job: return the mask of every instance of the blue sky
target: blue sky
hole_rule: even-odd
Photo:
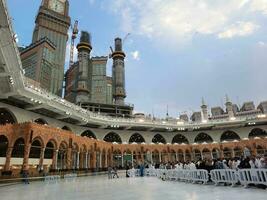
[[[72,20],[79,20],[79,29],[88,31],[92,33],[93,47],[93,56],[107,55],[115,37],[124,37],[128,33],[132,33],[125,42],[124,49],[127,54],[126,69],[127,102],[135,103],[135,110],[139,112],[152,113],[153,109],[155,116],[165,116],[167,105],[171,116],[176,117],[183,111],[199,111],[202,96],[210,107],[223,105],[226,93],[234,103],[241,104],[245,101],[254,100],[257,106],[260,101],[267,100],[267,29],[266,25],[267,15],[267,0],[261,0],[156,0],[70,0],[70,13]],[[28,45],[31,40],[35,16],[41,0],[7,0],[10,12],[12,16],[15,30],[18,35],[20,45]],[[111,70],[111,62],[107,68],[109,75]]]

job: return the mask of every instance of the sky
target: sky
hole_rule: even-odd
[[[243,102],[253,100],[256,106],[262,101],[267,100],[267,0],[136,0],[70,0],[70,15],[73,21],[79,20],[79,30],[89,31],[92,35],[93,50],[92,56],[109,55],[109,46],[113,46],[115,36],[123,38],[129,33],[131,34],[124,40],[124,50],[127,55],[125,67],[126,71],[126,83],[127,97],[126,102],[135,104],[135,111],[153,114],[158,117],[166,117],[167,106],[171,117],[175,117],[185,112],[189,114],[200,109],[201,101],[203,97],[209,108],[216,106],[224,106],[226,93],[233,102],[241,106]],[[35,18],[41,0],[7,0],[8,6],[19,41],[19,45],[30,45]],[[108,74],[111,74],[111,60],[108,64]],[[68,62],[69,52],[67,52],[66,67]]]

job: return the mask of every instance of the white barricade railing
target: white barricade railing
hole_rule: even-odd
[[[64,175],[64,179],[70,179],[78,177],[76,176],[78,175],[74,173],[72,174],[66,174]]]
[[[207,170],[191,170],[191,171],[189,170],[190,177],[193,183],[199,182],[203,182],[203,184],[206,184],[208,182],[209,178],[209,174]]]
[[[249,185],[247,184],[259,184],[266,185],[267,187],[267,169],[241,169],[238,171],[239,177],[239,179],[240,183],[246,187]]]
[[[227,183],[232,184],[232,186],[239,182],[238,175],[237,171],[236,170],[228,169],[214,169],[216,170],[211,170],[210,175],[211,175],[211,179],[217,186],[220,183]]]
[[[45,179],[44,180],[49,182],[54,181],[56,181],[60,179],[60,176],[59,175],[56,175],[52,176],[45,176]]]
[[[246,187],[250,184],[255,184],[253,185],[261,184],[267,186],[267,169],[242,169],[238,170],[226,169],[219,169],[211,170],[209,174],[207,170],[195,169],[197,170],[190,170],[168,169],[170,170],[164,169],[156,169],[150,168],[145,170],[145,176],[152,176],[160,178],[164,180],[169,180],[186,181],[194,183],[199,182],[206,184],[209,180],[209,179],[217,185],[220,183],[227,183],[233,186],[239,182]],[[139,176],[140,170],[132,169],[127,172],[130,177]]]

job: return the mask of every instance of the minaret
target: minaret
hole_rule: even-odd
[[[124,105],[124,99],[126,98],[125,83],[125,73],[124,60],[126,56],[122,49],[122,42],[121,38],[116,38],[115,41],[115,50],[112,54],[113,62],[112,74],[113,84],[113,97],[115,101],[115,104],[122,105]]]
[[[229,98],[227,94],[226,97],[226,103],[225,104],[226,108],[226,112],[227,112],[230,119],[233,119],[234,117],[234,115],[232,103]]]
[[[207,122],[208,118],[208,111],[207,106],[204,100],[204,98],[202,98],[202,102],[201,109],[202,113],[201,111],[202,117],[202,122]]]
[[[76,104],[81,104],[89,102],[91,93],[90,88],[91,88],[90,84],[89,75],[89,70],[90,64],[89,66],[90,53],[92,49],[91,42],[91,38],[89,33],[84,31],[81,32],[80,42],[77,46],[78,53],[79,67],[78,84],[76,102]]]

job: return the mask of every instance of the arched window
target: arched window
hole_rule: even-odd
[[[256,128],[252,130],[251,131],[249,134],[249,138],[260,137],[266,137],[267,135],[266,131],[263,131],[265,130],[258,128]]]
[[[110,132],[112,133],[108,133],[104,138],[104,141],[113,143],[114,142],[118,143],[122,143],[121,137],[116,133],[114,132]]]
[[[44,156],[45,159],[52,159],[53,157],[54,152],[55,148],[54,144],[52,143],[54,142],[49,141],[46,146]]]
[[[240,138],[237,133],[236,133],[232,131],[228,131],[224,132],[221,136],[221,140],[220,138],[221,142],[226,141],[240,140]]]
[[[4,108],[0,108],[0,125],[11,124],[17,123],[17,121],[15,117],[12,112],[11,112]]]
[[[41,125],[48,125],[48,124],[44,119],[38,118],[40,119],[36,119],[34,122]]]
[[[97,139],[95,135],[92,131],[88,130],[84,131],[81,135],[82,137],[86,137],[94,139]]]
[[[158,134],[157,134],[153,137],[152,142],[155,143],[161,143],[166,144],[166,140],[165,139],[162,135]]]
[[[29,157],[30,158],[40,158],[41,150],[41,144],[39,140],[35,140],[35,142],[34,140],[31,146]]]
[[[25,147],[24,139],[22,138],[18,138],[20,139],[17,139],[14,145],[12,153],[12,157],[15,158],[24,158],[24,145]]]
[[[141,143],[145,143],[145,141],[143,137],[143,136],[138,133],[136,133],[132,135],[129,140],[129,143],[135,143],[133,142],[138,143],[140,144]]]
[[[178,135],[175,135],[172,141],[172,144],[176,143],[180,144],[184,143],[185,144],[189,144],[189,143],[188,139],[184,136],[180,134],[176,134]]]
[[[199,133],[196,137],[194,141],[196,143],[204,143],[202,142],[211,143],[213,142],[213,139],[208,134],[204,133]]]
[[[6,136],[2,135],[0,137],[0,157],[6,157],[6,153],[8,148],[8,140]]]

